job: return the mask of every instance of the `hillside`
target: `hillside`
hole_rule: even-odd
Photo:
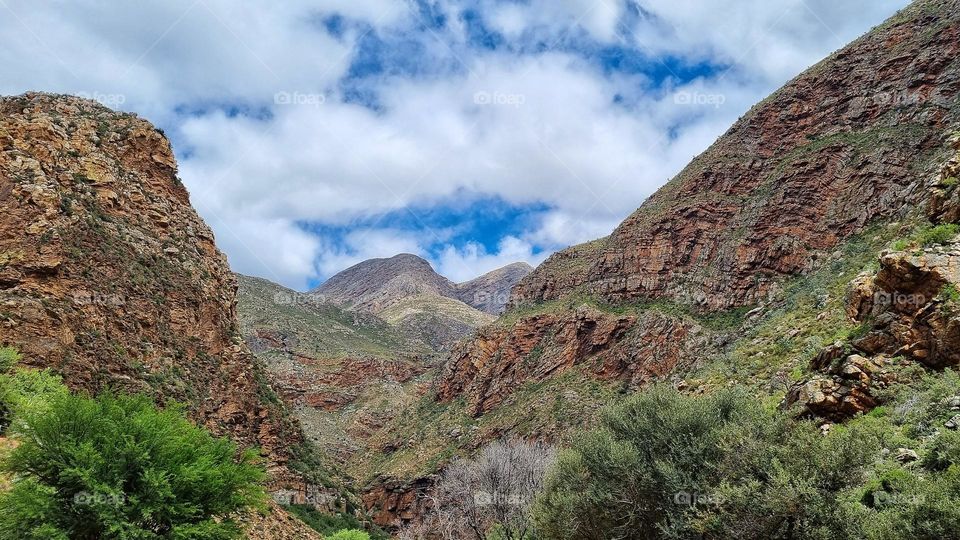
[[[955,364],[949,351],[957,328],[950,306],[936,291],[954,282],[955,225],[956,133],[960,128],[960,5],[954,0],[919,1],[795,79],[756,106],[607,237],[557,253],[516,285],[508,312],[454,349],[437,384],[400,422],[377,435],[390,455],[365,467],[371,482],[366,500],[382,523],[400,524],[440,463],[510,433],[561,442],[595,421],[598,407],[661,380],[694,395],[737,383],[750,387],[763,402],[797,406],[830,423],[876,407],[900,370],[935,370]],[[865,317],[847,299],[924,295],[920,305],[882,306]]]
[[[512,288],[534,270],[528,263],[520,262],[508,265],[456,286],[456,296],[463,302],[487,313],[498,315],[503,313],[509,300]]]
[[[52,368],[74,390],[95,392],[109,388],[152,395],[161,404],[176,400],[185,404],[192,419],[216,433],[227,435],[245,447],[258,446],[270,469],[272,489],[302,486],[302,476],[291,468],[304,436],[272,392],[264,369],[236,335],[235,302],[236,283],[209,229],[190,206],[187,192],[176,177],[176,165],[167,139],[154,127],[133,115],[116,113],[96,103],[72,97],[33,93],[0,99],[0,335],[0,342],[20,349],[27,365]],[[289,519],[276,509],[265,519],[258,517],[257,537],[272,538],[304,530],[283,521]]]

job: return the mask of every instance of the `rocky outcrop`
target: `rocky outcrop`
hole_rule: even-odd
[[[456,297],[463,302],[487,313],[498,315],[503,312],[510,298],[511,289],[521,280],[534,270],[528,263],[520,262],[508,265],[456,286]]]
[[[649,311],[636,315],[621,315],[583,306],[570,312],[546,313],[520,318],[511,325],[492,325],[481,329],[473,339],[460,344],[453,352],[440,380],[437,400],[448,401],[461,396],[466,399],[470,414],[479,415],[488,412],[525,383],[539,382],[566,372],[578,366],[595,378],[606,380],[619,380],[635,388],[650,381],[669,375],[683,363],[688,364],[714,348],[709,334],[693,322],[654,311]]]
[[[833,421],[841,421],[859,414],[870,412],[878,403],[877,392],[885,388],[895,381],[895,375],[886,366],[888,360],[883,357],[869,359],[858,354],[846,354],[843,347],[839,344],[827,348],[812,362],[812,367],[822,373],[792,387],[785,398],[785,405],[789,407],[800,404],[801,414],[823,418]]]
[[[436,478],[423,478],[408,482],[403,482],[390,478],[381,477],[376,479],[372,488],[365,492],[363,496],[364,505],[373,516],[375,524],[384,528],[395,530],[421,517],[427,513],[430,504],[428,496],[434,484]]]
[[[515,288],[516,303],[562,298],[580,289],[613,301],[647,298],[666,298],[712,310],[760,303],[776,292],[781,279],[811,270],[833,248],[875,219],[901,215],[922,200],[927,167],[941,160],[943,135],[960,120],[960,4],[955,0],[928,0],[915,2],[888,22],[818,64],[760,103],[615,230],[609,238],[554,255]]]
[[[838,421],[869,411],[879,404],[878,392],[896,380],[895,368],[915,362],[933,370],[960,366],[960,295],[957,288],[960,283],[960,243],[949,243],[909,252],[885,252],[879,257],[880,269],[876,275],[862,274],[854,279],[848,288],[846,314],[855,322],[862,323],[863,333],[845,343],[837,343],[825,349],[811,363],[812,377],[793,385],[785,400],[785,406],[799,406],[801,413]]]
[[[28,365],[54,369],[72,389],[95,392],[107,388],[151,394],[161,403],[173,400],[186,404],[192,418],[219,434],[227,434],[243,446],[258,446],[267,459],[276,486],[292,480],[287,463],[302,436],[297,425],[272,398],[263,367],[246,348],[236,331],[235,310],[236,282],[210,231],[190,205],[188,193],[177,177],[175,160],[167,139],[149,123],[130,114],[116,113],[93,102],[71,97],[32,93],[0,100],[0,342],[20,349]]]

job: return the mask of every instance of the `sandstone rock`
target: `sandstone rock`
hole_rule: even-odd
[[[191,207],[186,189],[176,180],[175,161],[168,141],[146,121],[75,97],[34,93],[0,99],[0,212],[0,297],[7,323],[0,326],[0,342],[20,348],[28,365],[54,368],[71,388],[94,392],[109,387],[152,395],[161,403],[176,399],[186,404],[191,418],[218,434],[232,436],[241,446],[261,448],[277,483],[289,481],[286,465],[292,448],[303,438],[294,422],[264,396],[263,369],[245,348],[232,348],[236,283],[225,259],[213,243],[213,235]],[[161,230],[150,216],[166,215],[171,226]],[[203,232],[203,238],[189,238],[187,228]],[[165,255],[174,247],[181,253],[178,261]],[[105,128],[110,136],[93,137]]]

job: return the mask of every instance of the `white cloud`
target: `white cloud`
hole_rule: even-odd
[[[500,242],[496,253],[488,253],[483,246],[472,241],[461,248],[449,246],[442,251],[435,263],[435,269],[443,275],[456,282],[464,282],[488,272],[516,262],[527,262],[533,266],[537,265],[547,257],[545,253],[534,254],[534,247],[531,243],[514,236],[506,236]]]
[[[654,54],[671,53],[694,60],[714,60],[730,64],[743,74],[773,82],[779,85],[833,51],[838,49],[908,4],[909,0],[856,0],[840,2],[832,0],[728,0],[713,2],[697,0],[629,0],[632,10],[643,14],[628,32],[647,51]]]
[[[433,262],[447,275],[461,281],[513,260],[538,261],[533,245],[551,249],[603,236],[765,94],[907,3],[903,0],[835,2],[831,0],[725,0],[709,3],[691,0],[534,0],[524,3],[441,0],[434,7],[447,16],[449,31],[419,31],[409,2],[398,0],[353,0],[262,2],[247,0],[181,0],[110,3],[7,0],[0,8],[0,93],[11,94],[33,89],[122,96],[122,106],[169,128],[181,155],[181,172],[203,217],[209,221],[236,270],[267,277],[297,288],[361,260],[407,251],[423,255],[437,240],[432,231],[379,228],[368,218],[415,204],[422,207],[467,194],[491,195],[515,204],[542,203],[550,208],[529,232],[503,238],[496,253],[487,253],[476,243],[449,247]],[[571,51],[517,55],[468,49],[457,13],[466,5],[480,10],[488,25],[525,44],[540,40],[548,44],[584,33],[603,44],[623,44],[618,28],[649,54],[731,64],[731,71],[677,86],[676,80],[657,90],[644,77],[605,73]],[[353,60],[361,30],[349,25],[344,37],[329,36],[320,21],[333,13],[369,23],[388,36],[418,37],[426,58],[463,68],[447,76],[422,78],[383,77],[365,82],[383,105],[377,112],[344,101],[337,84]],[[309,233],[296,224],[307,220],[354,228],[338,244]],[[276,105],[276,92],[305,96],[317,105]],[[217,106],[246,105],[271,117],[225,114]],[[201,112],[186,116],[178,107]]]
[[[493,28],[508,37],[516,39],[527,33],[551,36],[556,40],[559,33],[569,29],[580,28],[599,41],[610,42],[617,38],[617,25],[625,10],[624,2],[615,0],[533,0],[527,3],[496,3],[487,6],[488,17]]]

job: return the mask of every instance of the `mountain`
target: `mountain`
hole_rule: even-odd
[[[301,430],[272,392],[262,365],[245,347],[236,332],[235,303],[236,282],[209,229],[191,207],[187,192],[176,176],[176,164],[168,140],[149,123],[131,114],[116,113],[94,102],[66,96],[31,93],[0,100],[0,342],[20,349],[28,365],[55,370],[73,390],[95,392],[109,388],[152,395],[161,404],[175,400],[185,404],[192,420],[247,447],[259,446],[271,473],[271,489],[301,488],[304,478],[292,466],[304,441]],[[250,534],[258,538],[313,537],[276,508],[265,518],[257,515]]]
[[[960,3],[955,0],[918,0],[879,27],[815,65],[754,107],[607,237],[556,253],[516,285],[506,313],[453,348],[433,391],[373,437],[390,455],[370,469],[365,501],[380,523],[398,526],[420,511],[417,494],[428,490],[435,471],[449,458],[509,434],[561,443],[593,423],[601,406],[661,380],[693,394],[732,384],[746,385],[762,399],[798,407],[828,424],[876,407],[899,378],[918,369],[932,372],[960,362],[952,350],[960,320],[954,303],[960,252],[955,239],[960,212],[957,176],[960,165]]]
[[[368,260],[355,265],[335,275],[311,292],[327,301],[355,310],[377,313],[408,297],[422,294],[449,297],[453,297],[456,285],[435,272],[428,261],[411,254],[400,254],[390,258]]]
[[[505,305],[511,288],[533,269],[524,263],[516,263],[493,271],[463,284],[456,284],[434,271],[429,262],[413,254],[400,254],[390,258],[366,260],[337,274],[309,293],[319,302],[334,304],[352,312],[373,314],[389,322],[411,341],[417,341],[434,351],[446,351],[458,340],[468,335],[476,328],[492,321]]]
[[[498,315],[504,311],[509,300],[512,288],[534,270],[532,266],[523,262],[517,262],[492,271],[479,277],[456,286],[456,297],[463,302],[487,313]]]

